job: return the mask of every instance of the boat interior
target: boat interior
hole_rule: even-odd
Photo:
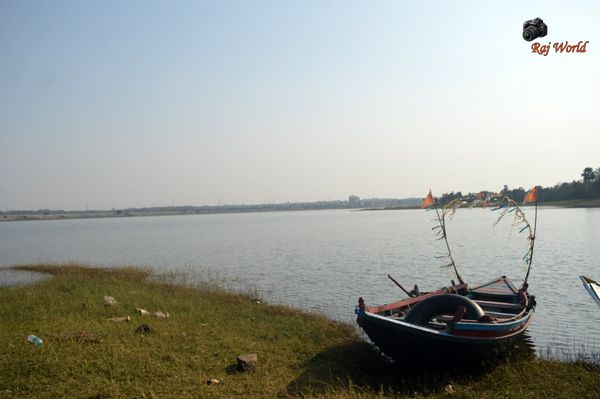
[[[484,311],[485,315],[490,317],[485,322],[499,322],[511,320],[516,317],[524,311],[527,305],[523,300],[524,296],[519,291],[510,280],[503,276],[484,284],[471,289],[467,288],[466,284],[453,286],[429,293],[424,293],[420,296],[410,298],[387,305],[366,309],[381,315],[395,319],[403,320],[412,307],[425,298],[445,293],[450,293],[454,292],[465,296],[474,301]],[[447,329],[448,324],[456,317],[455,314],[442,314],[434,316],[428,324],[428,327],[441,330]],[[477,322],[477,320],[462,319],[461,322]]]

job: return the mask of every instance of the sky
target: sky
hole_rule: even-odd
[[[514,187],[549,186],[579,178],[584,167],[600,168],[600,4],[596,1],[455,1],[209,1],[58,1],[0,0],[0,209],[104,209],[170,205],[246,204],[346,199],[351,194],[364,198],[425,197],[430,187],[435,194],[453,191],[500,190],[505,184]],[[540,16],[548,25],[548,35],[540,43],[589,41],[586,53],[537,55],[521,37],[523,21]]]

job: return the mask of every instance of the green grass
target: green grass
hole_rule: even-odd
[[[456,372],[412,367],[413,358],[395,365],[387,361],[359,336],[353,326],[328,320],[324,317],[281,306],[264,305],[251,295],[232,294],[205,286],[201,289],[167,284],[138,269],[100,269],[69,265],[29,265],[19,269],[49,273],[54,277],[31,285],[0,288],[0,397],[153,398],[174,397],[270,398],[288,396],[342,398],[410,397],[423,398],[438,397],[481,398],[596,397],[596,386],[600,373],[596,367],[578,363],[565,364],[523,356],[492,366],[483,372]],[[236,357],[244,353],[258,353],[259,364],[256,373],[241,373],[236,370]],[[171,313],[167,319],[139,316],[134,312],[137,307]],[[28,334],[37,334],[45,343],[38,349],[25,340]],[[143,322],[150,324],[154,331],[144,336],[135,332],[136,326]],[[107,318],[130,315],[132,322],[114,323]],[[104,306],[103,296],[112,295],[119,303],[114,306]],[[221,384],[209,385],[205,382],[212,377],[221,380]],[[443,390],[450,383],[455,393],[451,396]]]

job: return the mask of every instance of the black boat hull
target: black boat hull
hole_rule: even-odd
[[[381,317],[374,316],[364,312],[359,312],[357,321],[371,340],[384,354],[398,361],[403,361],[423,357],[446,364],[461,364],[485,361],[496,358],[500,355],[504,354],[525,331],[531,319],[528,315],[527,320],[516,330],[497,337],[478,337],[458,336],[441,332],[425,327],[418,326]]]

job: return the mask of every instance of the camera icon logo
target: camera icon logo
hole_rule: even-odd
[[[532,20],[528,20],[523,23],[523,31],[522,36],[524,40],[528,41],[532,41],[539,37],[543,37],[547,35],[547,26],[542,19],[536,18]]]

